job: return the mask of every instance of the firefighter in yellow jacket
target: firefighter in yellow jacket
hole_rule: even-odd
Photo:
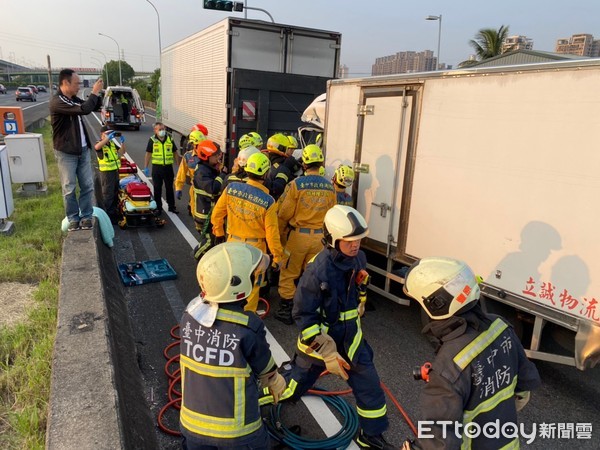
[[[243,310],[244,304],[254,285],[260,282],[269,263],[269,258],[256,248],[240,242],[229,242],[212,248],[202,257],[196,269],[201,294],[189,303],[180,321],[181,333],[180,356],[182,397],[180,415],[180,427],[183,437],[183,448],[189,450],[222,449],[269,449],[270,440],[260,415],[259,400],[259,389],[268,388],[276,403],[285,388],[285,381],[277,370],[277,366],[271,354],[263,322],[257,315]]]
[[[293,300],[296,289],[296,282],[310,260],[322,250],[323,228],[324,217],[328,210],[336,204],[336,195],[332,183],[318,173],[324,162],[323,153],[318,146],[311,144],[304,148],[302,154],[302,161],[305,175],[297,178],[288,184],[281,198],[278,214],[280,232],[286,236],[285,253],[290,255],[286,263],[282,266],[278,290],[281,301],[280,307],[274,317],[287,324],[293,324],[292,315]]]
[[[195,151],[195,146],[199,143],[207,139],[205,135],[200,130],[194,130],[189,134],[186,146],[187,150],[182,157],[175,180],[175,196],[179,201],[182,197],[183,186],[190,180],[188,211],[191,216],[195,208],[195,199],[193,183],[192,182],[196,168],[200,160]]]
[[[277,214],[277,207],[275,201],[263,184],[265,175],[270,167],[269,158],[262,153],[258,152],[249,157],[246,164],[246,170],[248,177],[246,182],[233,182],[229,184],[215,205],[212,213],[211,220],[214,234],[217,242],[226,241],[244,242],[256,247],[266,254],[267,246],[273,255],[274,266],[279,266],[282,260],[283,250],[280,241]],[[246,310],[257,311],[260,286],[256,285],[249,297]],[[225,237],[224,222],[227,217],[227,237]]]

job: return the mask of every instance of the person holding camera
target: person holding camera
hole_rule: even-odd
[[[119,168],[121,164],[120,158],[126,153],[125,144],[125,137],[118,133],[111,130],[106,125],[101,128],[101,133],[100,140],[95,144],[95,148],[98,164],[102,194],[102,206],[113,224],[116,224],[118,220],[118,212]]]

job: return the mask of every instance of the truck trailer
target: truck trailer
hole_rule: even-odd
[[[594,366],[600,358],[600,231],[600,138],[596,127],[600,121],[600,60],[573,61],[331,80],[327,85],[324,130],[327,172],[331,174],[340,163],[352,165],[358,173],[352,192],[356,208],[365,216],[371,232],[364,243],[375,282],[371,289],[403,305],[408,303],[401,290],[407,266],[424,256],[447,256],[464,260],[482,277],[483,308],[509,318],[520,335],[529,357],[572,365],[582,370]],[[312,117],[312,128],[320,123]]]
[[[249,131],[257,131],[265,139],[278,131],[294,134],[301,123],[300,114],[326,87],[326,82],[338,74],[341,33],[246,19],[227,18],[164,49],[161,56],[161,119],[167,127],[185,136],[196,123],[201,123],[209,129],[209,138],[235,152],[238,138]]]

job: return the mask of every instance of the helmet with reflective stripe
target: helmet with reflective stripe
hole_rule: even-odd
[[[195,147],[195,153],[197,157],[204,161],[208,160],[210,156],[211,156],[220,152],[220,145],[210,140],[206,139],[206,140],[199,142]]]
[[[267,151],[277,151],[285,153],[290,144],[288,137],[280,133],[278,133],[273,135],[268,139],[267,144]]]
[[[480,296],[480,290],[477,278],[469,266],[462,261],[445,257],[426,257],[413,264],[405,276],[404,293],[418,301],[431,319],[438,320],[446,319],[463,312],[473,307]]]
[[[306,146],[303,150],[302,155],[302,162],[305,164],[310,164],[324,161],[324,156],[322,151],[320,147],[314,144],[311,144]]]
[[[253,131],[248,133],[248,134],[253,140],[253,144],[256,148],[261,149],[263,145],[263,140],[261,136],[258,132]]]
[[[261,151],[257,149],[257,148],[253,146],[250,146],[245,148],[239,152],[237,158],[237,162],[240,167],[245,167],[247,164],[248,158],[252,155]]]
[[[341,165],[335,170],[334,177],[334,182],[339,185],[347,188],[351,186],[354,181],[355,175],[354,170],[350,166],[346,165]]]
[[[245,170],[247,172],[258,176],[262,176],[267,173],[270,167],[270,161],[268,157],[263,153],[259,151],[259,152],[253,154],[248,158]]]
[[[248,134],[243,134],[238,141],[238,148],[241,150],[251,146],[254,146],[254,139]]]
[[[219,303],[227,303],[239,301],[247,298],[250,294],[255,283],[261,281],[261,276],[269,266],[269,257],[257,248],[245,243],[227,242],[216,246],[209,250],[199,261],[196,272],[197,277],[201,290],[201,296],[205,301]]]
[[[190,133],[188,137],[188,142],[195,146],[197,144],[207,139],[205,135],[205,134],[198,130],[195,130]]]
[[[326,245],[335,249],[338,241],[353,241],[361,239],[368,235],[368,226],[366,221],[362,215],[355,209],[346,205],[336,205],[327,211],[324,220],[324,237]]]
[[[191,132],[196,131],[200,131],[204,136],[208,136],[208,131],[207,127],[202,124],[198,123],[192,127]]]

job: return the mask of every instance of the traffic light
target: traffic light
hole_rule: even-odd
[[[231,12],[232,11],[240,12],[243,11],[243,6],[244,6],[242,2],[238,2],[223,0],[204,0],[204,9],[219,10]]]

